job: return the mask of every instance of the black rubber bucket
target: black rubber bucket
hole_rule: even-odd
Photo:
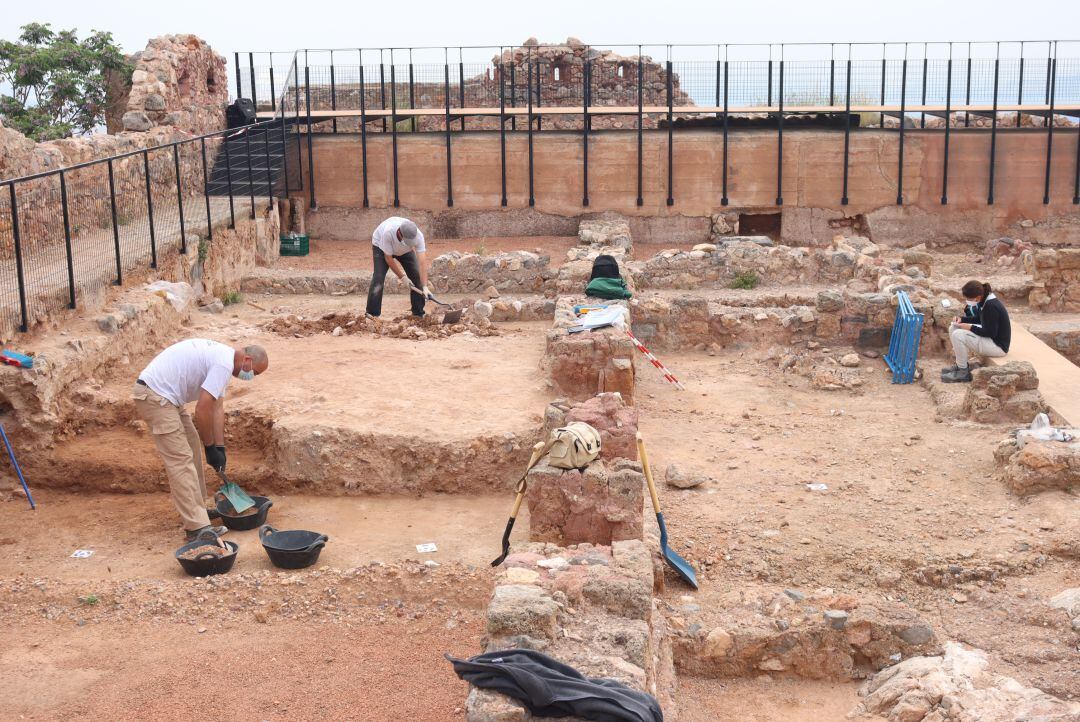
[[[328,539],[327,535],[305,530],[296,530],[278,531],[268,524],[260,527],[259,534],[263,547],[273,564],[277,567],[287,569],[299,569],[313,565],[318,559],[321,551]]]
[[[261,496],[251,496],[255,504],[256,513],[241,515],[234,515],[231,503],[219,492],[215,495],[216,503],[216,508],[221,517],[222,523],[231,530],[250,530],[261,526],[266,523],[268,511],[273,503],[269,498]]]
[[[199,577],[226,573],[230,571],[235,563],[239,546],[236,542],[224,541],[230,550],[230,553],[219,555],[208,552],[193,559],[187,559],[180,557],[183,553],[201,546],[218,544],[217,536],[210,534],[181,546],[175,553],[176,558],[186,573],[192,576]]]

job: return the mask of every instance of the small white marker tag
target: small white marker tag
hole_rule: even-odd
[[[437,547],[435,543],[424,543],[416,545],[416,549],[418,553],[429,553],[437,551]]]
[[[77,558],[82,559],[91,557],[95,552],[92,550],[77,549],[71,554],[71,558]]]

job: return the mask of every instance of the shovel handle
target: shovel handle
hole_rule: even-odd
[[[660,505],[653,478],[643,438],[639,431],[636,435],[636,443],[640,459],[647,482],[654,511],[659,517],[661,513]]]

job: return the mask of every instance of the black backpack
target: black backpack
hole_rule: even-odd
[[[617,261],[612,255],[603,254],[597,256],[593,263],[590,281],[599,278],[622,278]]]

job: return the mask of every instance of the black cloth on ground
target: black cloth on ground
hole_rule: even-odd
[[[476,687],[493,690],[522,702],[532,714],[541,717],[555,717],[576,716],[600,722],[662,722],[663,714],[655,697],[610,679],[587,678],[575,669],[539,652],[523,649],[487,652],[464,661],[446,655],[458,676]]]

